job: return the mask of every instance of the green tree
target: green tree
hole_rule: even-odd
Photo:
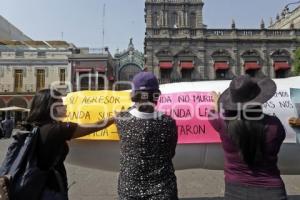
[[[300,48],[297,48],[297,49],[294,54],[293,68],[294,68],[293,70],[295,74],[296,75],[300,75]]]

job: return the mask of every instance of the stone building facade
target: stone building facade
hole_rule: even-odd
[[[64,41],[16,41],[12,40],[6,41],[0,41],[0,108],[3,107],[16,106],[24,108],[29,108],[35,92],[44,88],[48,88],[52,85],[63,92],[65,92],[67,88],[67,82],[70,82],[71,78],[71,66],[68,61],[68,57],[72,52],[73,45],[70,44]],[[17,122],[23,118],[22,113],[17,113],[16,120]],[[5,113],[1,113],[2,119]]]
[[[274,22],[272,19],[270,26],[268,27],[271,29],[299,29],[300,27],[300,5],[299,7],[300,2],[298,0],[297,2],[286,5],[284,9],[281,12],[281,14],[277,14],[277,15]],[[293,9],[289,7],[293,5],[298,5],[297,7]]]
[[[292,70],[292,57],[293,53],[300,45],[299,41],[300,37],[300,30],[294,29],[282,30],[265,28],[264,22],[262,22],[259,29],[237,29],[233,21],[231,28],[227,29],[207,29],[203,22],[203,18],[202,11],[204,4],[202,0],[145,0],[145,19],[146,25],[145,50],[146,65],[149,71],[153,71],[162,83],[181,81],[193,81],[223,79],[231,79],[233,76],[247,73],[255,77],[264,76],[268,76],[272,78],[286,77],[290,75]]]
[[[69,56],[69,61],[71,65],[71,81],[74,91],[87,90],[96,90],[111,89],[113,83],[115,79],[114,75],[114,71],[113,67],[114,67],[113,59],[108,49],[109,48],[99,49],[79,48],[74,51],[72,55]]]
[[[117,89],[129,89],[130,86],[125,83],[125,82],[129,81],[132,81],[133,77],[138,73],[144,70],[144,54],[135,49],[133,42],[133,39],[131,38],[127,49],[121,52],[117,52],[114,56],[115,68],[116,77],[118,81],[118,83],[120,83],[124,82],[124,83],[124,84],[120,84]]]

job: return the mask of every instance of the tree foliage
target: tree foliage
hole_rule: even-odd
[[[293,68],[294,68],[293,70],[295,74],[296,75],[300,75],[300,48],[297,48],[297,49],[294,54]]]

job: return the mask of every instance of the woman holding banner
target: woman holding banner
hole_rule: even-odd
[[[65,171],[64,161],[68,153],[68,148],[67,141],[76,138],[81,137],[105,128],[111,125],[115,121],[111,119],[104,120],[94,124],[88,124],[84,126],[74,123],[64,122],[60,121],[66,116],[66,107],[63,103],[61,93],[55,90],[43,89],[36,93],[33,99],[27,123],[33,126],[38,126],[40,130],[38,146],[38,164],[41,169],[48,170],[51,168],[55,169],[48,179],[46,184],[46,188],[41,199],[55,199],[66,200],[68,199],[67,188],[68,188],[66,170]],[[30,125],[26,125],[26,129],[30,129]],[[54,173],[55,171],[58,172],[59,178]]]
[[[222,142],[225,159],[225,200],[255,200],[262,199],[283,200],[287,199],[287,197],[284,183],[280,176],[280,172],[277,166],[278,153],[285,137],[285,131],[283,126],[277,117],[267,115],[262,112],[262,104],[268,101],[276,92],[276,83],[267,77],[256,81],[247,75],[235,77],[231,82],[229,88],[222,93],[218,101],[218,105],[224,112],[217,115],[210,114],[210,121],[214,128],[219,132]]]
[[[172,159],[175,154],[175,150],[177,143],[177,130],[175,121],[170,117],[163,114],[155,110],[155,106],[158,100],[160,93],[158,80],[151,72],[141,72],[134,77],[133,82],[132,101],[136,103],[130,110],[117,114],[116,122],[120,138],[120,170],[118,186],[119,200],[133,200],[137,199],[144,200],[177,200],[177,186]]]

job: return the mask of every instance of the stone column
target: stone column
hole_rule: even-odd
[[[89,76],[88,74],[89,80],[88,89],[91,90],[91,72],[89,72]]]
[[[152,57],[151,61],[152,59],[151,63],[152,67],[152,71],[156,76],[158,79],[161,79],[159,64],[159,60],[158,59],[155,55],[152,49]]]
[[[160,11],[157,18],[158,22],[158,24],[157,22],[158,27],[163,27],[164,25],[164,12],[162,11]]]
[[[153,17],[152,19],[154,12],[151,8],[151,4],[150,6],[146,6],[145,9],[145,13],[146,17],[145,15],[146,21],[146,27],[152,27],[153,23]]]
[[[189,12],[185,11],[185,27],[188,27],[189,23],[189,20],[188,13]]]
[[[78,70],[76,73],[76,87],[77,89],[75,90],[79,91],[80,89],[80,78]]]
[[[272,65],[270,62],[269,51],[268,47],[265,44],[264,46],[264,50],[263,48],[264,56],[264,64],[262,72],[267,76],[270,77],[270,73]]]
[[[272,66],[273,60],[269,61],[271,62],[271,63],[270,67],[271,65],[270,69],[270,73],[269,74],[270,78],[275,78],[275,71],[273,65]]]
[[[207,63],[208,78],[209,80],[213,80],[216,79],[216,72],[213,65],[214,65],[214,61],[213,59],[209,59]]]
[[[198,6],[200,7],[195,10],[197,10],[196,13],[196,28],[202,28],[203,26],[203,17],[202,12],[203,6]]]
[[[199,66],[198,65],[199,75],[200,75],[199,79],[202,80],[206,79],[208,76],[207,77],[208,72],[207,74],[207,70],[206,66],[207,68],[206,55],[206,50],[204,48],[200,48],[202,49],[198,52],[197,57],[199,60],[198,64]],[[200,45],[200,46],[204,47],[204,44]]]
[[[177,80],[182,79],[181,69],[179,65],[179,59],[177,58],[173,58],[173,67],[171,75],[171,80],[174,79],[172,80]]]
[[[235,54],[235,58],[236,66],[235,71],[233,71],[237,76],[243,74],[243,69],[242,69],[243,67],[241,63],[240,51],[238,46],[237,45],[236,43],[236,47],[234,49]]]
[[[168,24],[168,12],[164,11],[164,26],[166,26],[167,28]]]
[[[153,72],[154,68],[153,61],[154,57],[153,59],[154,55],[153,57],[153,47],[151,42],[147,42],[146,40],[146,44],[145,53],[147,60],[146,58],[146,63],[145,63],[147,67],[147,70],[151,72]]]
[[[96,75],[95,80],[96,78],[95,83],[95,90],[99,90],[98,85],[99,72],[97,70]],[[102,77],[101,76],[101,78],[102,78]]]

